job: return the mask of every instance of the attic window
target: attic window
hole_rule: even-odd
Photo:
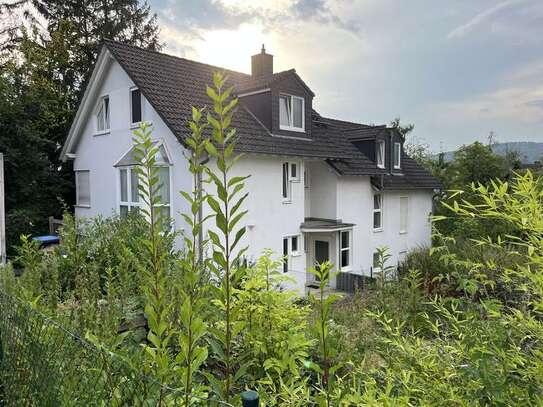
[[[279,97],[279,104],[280,130],[299,131],[303,132],[305,127],[304,108],[304,99],[296,96],[282,94]]]
[[[401,167],[401,143],[397,142],[395,142],[394,145],[394,169],[400,169]]]
[[[142,104],[141,91],[137,88],[132,88],[130,91],[131,119],[131,124],[134,125],[140,123],[142,120]]]
[[[377,167],[381,168],[385,168],[385,141],[379,139],[376,143],[376,159]]]
[[[109,97],[104,95],[99,102],[96,115],[97,121],[97,132],[101,133],[109,131],[110,127],[110,114]]]

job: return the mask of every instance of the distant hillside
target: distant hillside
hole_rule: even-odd
[[[500,155],[505,155],[507,151],[517,151],[523,164],[529,164],[534,162],[534,161],[543,159],[543,142],[508,142],[506,143],[498,143],[492,146],[493,152]],[[445,156],[445,161],[451,161],[455,151],[444,152]]]

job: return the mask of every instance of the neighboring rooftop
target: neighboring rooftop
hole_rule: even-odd
[[[212,74],[218,70],[227,73],[229,85],[234,85],[238,93],[264,88],[287,76],[293,77],[312,94],[311,90],[298,75],[294,69],[273,74],[266,73],[258,77],[190,60],[132,46],[109,40],[105,40],[103,44],[125,70],[179,141],[184,144],[189,133],[188,122],[191,118],[191,106],[203,106],[209,103],[204,86],[212,81]],[[241,103],[234,117],[232,124],[237,130],[238,137],[237,146],[238,152],[279,155],[324,159],[342,175],[384,175],[383,187],[406,188],[440,188],[439,182],[415,162],[404,155],[404,177],[386,175],[386,171],[376,168],[375,164],[352,144],[350,140],[370,138],[383,131],[391,131],[385,126],[372,126],[323,117],[314,111],[306,124],[311,126],[311,138],[306,140],[275,136]]]

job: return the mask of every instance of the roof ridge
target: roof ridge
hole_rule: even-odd
[[[246,73],[237,71],[219,66],[206,63],[183,57],[163,52],[134,45],[125,43],[120,41],[105,38],[100,42],[107,45],[109,43],[115,45],[131,48],[154,54],[178,60],[180,60],[216,69],[240,75],[246,76],[250,79],[251,75]]]

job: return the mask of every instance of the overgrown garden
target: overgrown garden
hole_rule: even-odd
[[[139,194],[145,206],[127,218],[77,220],[66,214],[60,245],[51,253],[42,252],[32,240],[23,236],[16,261],[0,272],[1,305],[0,324],[4,368],[0,374],[0,397],[9,405],[222,405],[239,405],[242,390],[257,389],[265,406],[452,405],[540,405],[542,401],[543,353],[543,180],[528,172],[507,181],[491,180],[486,185],[474,183],[468,191],[456,191],[444,204],[445,215],[436,217],[437,224],[455,219],[501,226],[490,234],[465,238],[436,231],[434,248],[423,248],[410,254],[399,272],[388,265],[386,248],[380,251],[380,273],[370,287],[348,298],[320,295],[304,299],[280,288],[287,278],[281,271],[281,258],[268,251],[253,265],[243,261],[245,178],[229,176],[238,156],[235,149],[236,131],[230,125],[237,103],[221,74],[216,74],[208,91],[210,106],[193,108],[189,160],[196,187],[193,191],[179,191],[191,210],[183,216],[190,228],[179,237],[160,208],[160,184],[154,162],[157,151],[151,140],[151,129],[144,125],[133,134],[138,158]],[[332,274],[333,264],[324,264],[311,272],[317,273],[323,288]],[[52,322],[47,329],[28,323],[35,312]],[[199,218],[199,208],[205,204],[213,211],[208,219]],[[215,225],[200,243],[203,221]],[[56,335],[64,329],[82,339],[73,341]],[[218,171],[212,171],[202,159],[206,155],[216,162]],[[181,237],[184,250],[175,250],[174,240]],[[63,380],[49,376],[60,370]],[[203,188],[200,178],[213,188]],[[25,353],[14,354],[24,344]],[[55,355],[45,362],[44,355]]]

